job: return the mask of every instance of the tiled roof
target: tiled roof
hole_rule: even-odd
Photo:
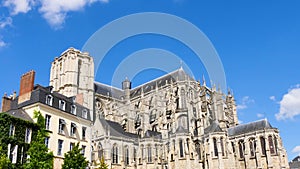
[[[6,113],[14,117],[25,120],[30,122],[34,122],[32,118],[22,109],[17,109],[13,110],[10,110],[7,112]]]
[[[267,129],[272,129],[273,127],[271,125],[267,120],[268,119],[265,119],[261,120],[245,124],[238,125],[234,127],[228,128],[228,135],[230,136],[242,134],[257,131]]]

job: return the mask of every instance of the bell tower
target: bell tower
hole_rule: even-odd
[[[94,62],[92,57],[86,52],[82,52],[73,48],[70,48],[65,51],[58,57],[56,57],[52,63],[51,67],[50,82],[50,86],[53,86],[53,91],[56,91],[68,97],[76,96],[76,101],[86,107],[90,109],[91,114],[91,118],[93,119],[94,95]]]

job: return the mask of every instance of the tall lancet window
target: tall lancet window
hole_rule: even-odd
[[[184,156],[183,144],[183,140],[179,140],[180,156],[182,159]]]
[[[217,143],[217,139],[215,138],[213,138],[213,142],[214,152],[214,156],[216,156],[217,158],[218,154],[218,150]]]
[[[186,104],[185,91],[184,89],[181,89],[180,94],[181,108],[184,108],[182,109],[186,108]]]

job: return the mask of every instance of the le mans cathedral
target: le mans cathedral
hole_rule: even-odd
[[[238,120],[235,99],[231,92],[223,93],[214,86],[208,87],[205,81],[199,82],[192,78],[181,68],[133,88],[129,79],[124,78],[121,89],[94,81],[94,60],[87,52],[82,52],[73,48],[70,48],[52,61],[49,86],[34,85],[35,71],[30,71],[21,77],[19,94],[5,95],[2,100],[2,111],[12,116],[34,122],[33,113],[36,109],[45,117],[45,125],[50,134],[44,142],[54,154],[54,168],[60,169],[63,162],[64,153],[68,152],[75,143],[79,142],[84,155],[89,162],[89,168],[96,168],[101,158],[105,158],[105,162],[111,169],[278,169],[289,168],[287,155],[277,128],[274,127],[265,119],[245,124],[238,124]],[[8,156],[16,162],[26,157],[26,153],[22,146],[11,143],[8,147]],[[30,130],[26,129],[26,142],[30,142]],[[12,123],[8,134],[13,135],[15,127]]]

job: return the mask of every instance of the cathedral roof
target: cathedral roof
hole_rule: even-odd
[[[219,125],[216,121],[213,121],[211,125],[204,129],[204,132],[205,134],[210,133],[218,132],[222,132],[222,130]]]
[[[131,133],[127,132],[125,132],[121,125],[118,123],[113,121],[102,119],[100,119],[100,122],[105,125],[108,125],[110,130],[110,134],[111,136],[122,137],[122,136],[125,137],[134,139],[139,137],[137,136],[139,135]]]
[[[261,130],[268,129],[274,129],[271,125],[267,120],[268,119],[263,119],[261,120],[245,124],[238,125],[230,128],[228,128],[228,135],[231,136],[247,133]]]
[[[153,89],[154,91],[156,87],[161,87],[167,85],[165,84],[170,84],[174,82],[188,80],[194,80],[193,78],[184,71],[185,70],[181,68],[172,72],[145,83],[132,89],[130,93],[131,93],[130,96],[132,98],[141,95],[142,92],[146,93],[152,91]]]
[[[147,130],[145,134],[145,138],[155,137],[156,138],[160,138],[161,140],[161,133],[159,132],[148,130]]]
[[[133,98],[141,95],[142,92],[145,93],[155,90],[156,87],[161,87],[167,85],[165,84],[170,84],[174,82],[188,80],[194,81],[194,80],[190,75],[185,72],[183,68],[181,68],[162,76],[150,81],[136,87],[130,90],[130,98]],[[124,91],[121,89],[108,85],[98,82],[94,82],[94,89],[96,93],[106,96],[109,96],[114,98],[121,99],[122,96],[124,96]]]
[[[102,83],[96,82],[94,82],[94,88],[95,92],[102,95],[111,97],[119,99],[121,99],[122,96],[124,96],[124,94],[123,90],[112,86],[107,85]]]

